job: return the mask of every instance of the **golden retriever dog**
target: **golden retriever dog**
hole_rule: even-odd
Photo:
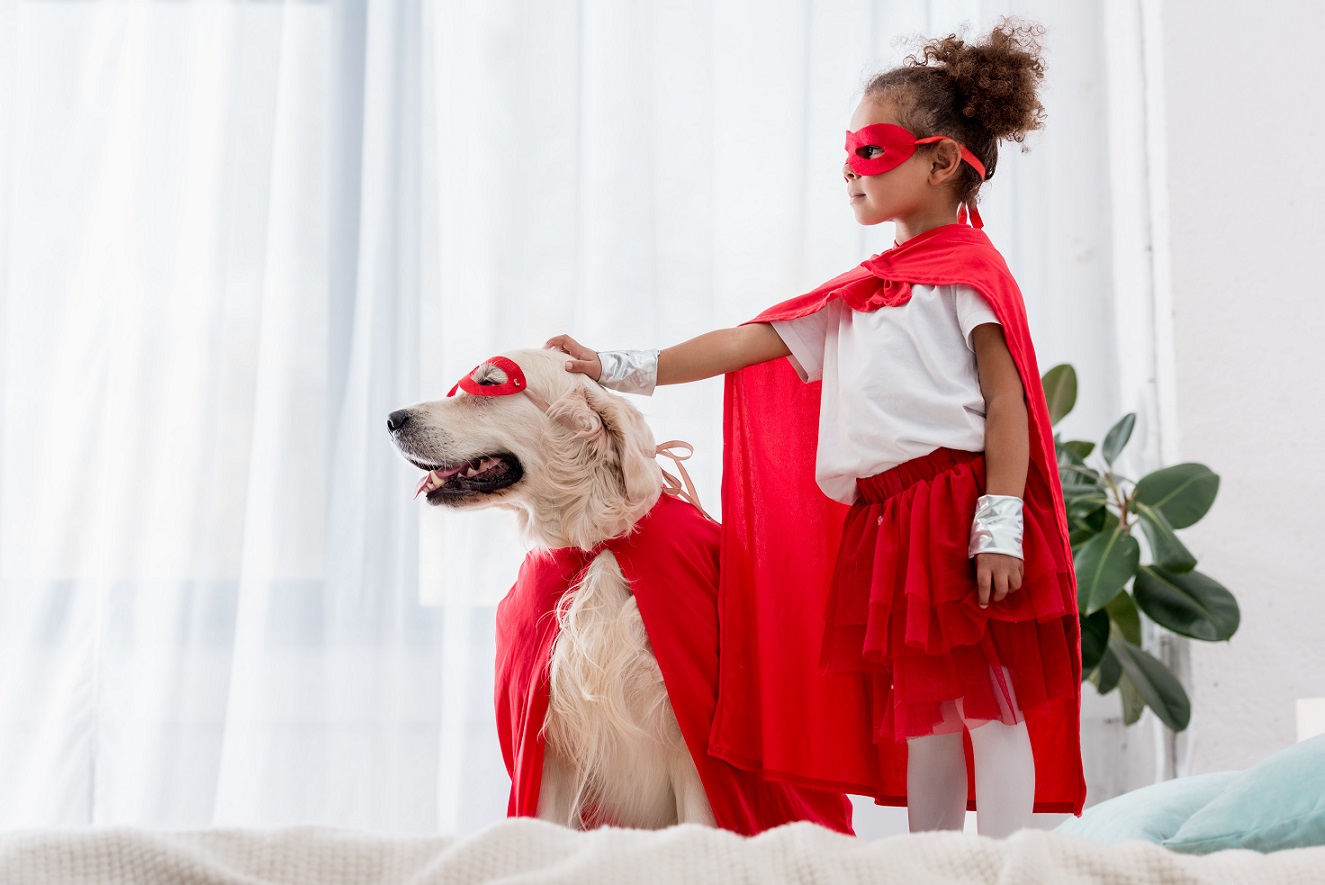
[[[454,508],[504,507],[515,512],[528,542],[536,548],[593,550],[606,540],[627,534],[658,501],[665,477],[654,459],[655,441],[642,415],[624,399],[583,376],[564,371],[564,354],[550,350],[519,350],[483,363],[447,398],[394,411],[387,421],[391,438],[403,456],[427,474],[418,488],[430,505]],[[602,550],[556,607],[560,627],[551,652],[543,768],[536,812],[540,818],[579,828],[603,819],[622,826],[653,828],[688,822],[715,825],[714,816],[677,721],[635,599],[612,551]],[[490,387],[524,395],[487,395]]]

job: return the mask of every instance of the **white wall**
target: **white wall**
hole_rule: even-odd
[[[1325,512],[1323,356],[1320,337],[1325,328],[1325,194],[1325,109],[1319,59],[1325,40],[1325,5],[1311,0],[1265,0],[1252,8],[1226,0],[1163,0],[1164,95],[1169,185],[1177,446],[1180,459],[1204,462],[1223,477],[1218,500],[1205,520],[1183,533],[1205,572],[1225,584],[1241,602],[1243,626],[1228,644],[1191,643],[1193,712],[1189,763],[1193,772],[1245,767],[1295,741],[1295,698],[1325,695],[1325,579],[1322,575],[1320,529]]]

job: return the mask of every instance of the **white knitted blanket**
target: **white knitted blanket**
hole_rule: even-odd
[[[1000,842],[957,833],[932,833],[863,842],[805,823],[787,825],[752,839],[691,825],[656,832],[608,829],[582,833],[526,819],[505,821],[467,837],[406,838],[324,829],[165,831],[121,830],[28,831],[0,834],[0,882],[45,885],[143,883],[181,885],[208,883],[312,885],[503,882],[627,883],[850,883],[1072,885],[1079,883],[1247,883],[1251,885],[1289,885],[1325,882],[1325,847],[1263,855],[1247,851],[1230,851],[1205,857],[1183,856],[1144,842],[1103,846],[1048,832],[1026,831]]]

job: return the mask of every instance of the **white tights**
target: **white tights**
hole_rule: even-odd
[[[969,727],[975,769],[977,808],[977,828],[980,835],[1001,838],[1030,825],[1035,787],[1035,768],[1029,736],[1024,721],[1015,725],[991,721]],[[964,823],[967,799],[967,777],[962,731],[916,738],[908,741],[907,791],[909,828],[911,832],[934,830],[962,830]]]

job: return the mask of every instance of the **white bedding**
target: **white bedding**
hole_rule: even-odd
[[[1235,850],[1205,857],[1183,856],[1144,842],[1106,847],[1047,832],[1027,830],[1001,842],[955,833],[926,834],[863,842],[808,824],[792,824],[751,839],[690,825],[663,831],[600,830],[583,834],[533,820],[508,820],[467,837],[403,838],[325,829],[166,831],[120,830],[19,831],[0,835],[0,882],[45,885],[140,883],[222,883],[310,885],[500,882],[633,883],[640,882],[725,883],[988,883],[1064,885],[1079,883],[1247,883],[1251,885],[1289,885],[1325,882],[1325,847],[1265,855]]]

